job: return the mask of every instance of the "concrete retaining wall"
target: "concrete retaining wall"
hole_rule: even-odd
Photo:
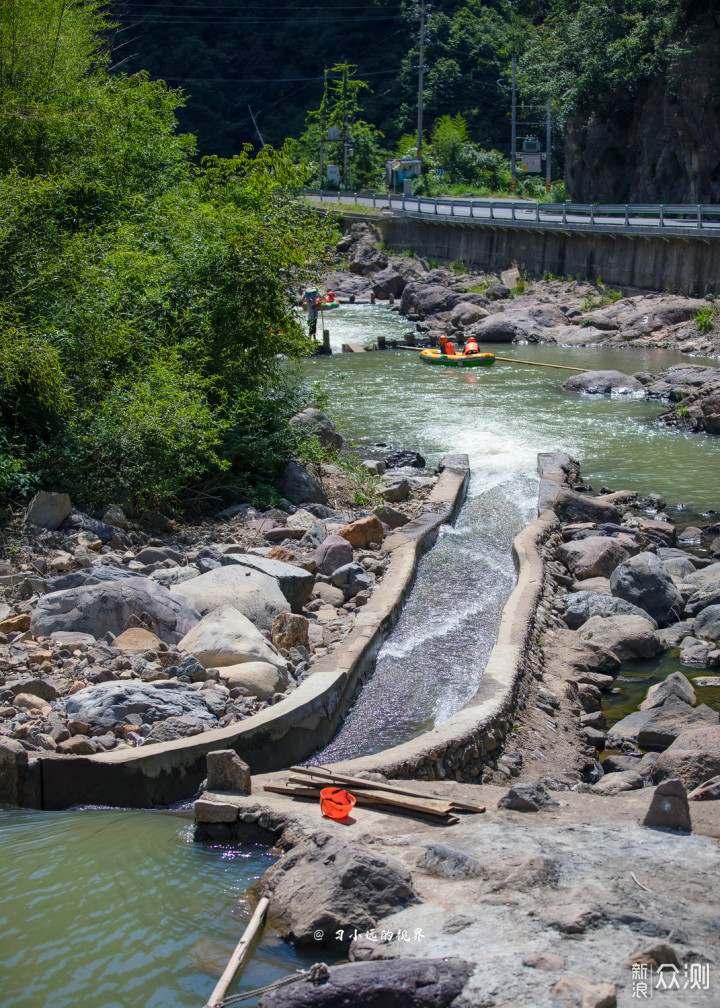
[[[219,749],[234,749],[256,774],[277,770],[306,759],[313,751],[329,742],[372,668],[377,652],[395,623],[414,579],[419,558],[434,543],[441,525],[453,521],[465,496],[470,466],[466,455],[447,455],[440,463],[443,471],[422,514],[385,540],[384,548],[390,555],[390,563],[384,578],[364,607],[358,610],[354,626],[340,650],[319,660],[313,673],[288,698],[242,722],[179,741],[85,757],[45,755],[29,760],[22,788],[23,806],[57,810],[78,803],[138,807],[150,807],[192,798],[204,778],[207,752]]]
[[[701,237],[638,236],[551,230],[524,229],[516,226],[454,224],[399,217],[367,217],[377,227],[386,245],[398,251],[412,251],[419,255],[450,261],[459,259],[467,264],[498,273],[514,262],[533,277],[549,272],[556,276],[571,276],[594,281],[600,276],[605,283],[625,288],[678,292],[695,296],[720,292],[720,240]]]

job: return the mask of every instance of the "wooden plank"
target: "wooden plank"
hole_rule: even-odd
[[[451,803],[444,799],[419,795],[410,796],[393,794],[374,789],[353,789],[352,793],[360,804],[368,803],[364,799],[371,796],[374,800],[389,804],[396,804],[400,807],[409,802],[410,806],[420,804],[440,811],[444,814],[450,811]],[[307,786],[308,778],[290,776],[287,783]],[[326,786],[326,782],[322,781],[322,787]]]
[[[416,800],[369,791],[360,791],[354,795],[358,804],[365,805],[384,805],[396,808],[420,812],[434,816],[443,817],[449,815],[452,810],[449,803],[440,804],[429,800],[418,799]],[[271,782],[264,785],[264,789],[276,793],[299,797],[315,798],[320,796],[320,788],[293,786],[276,782]]]
[[[290,768],[290,772],[321,779],[331,784],[348,786],[352,788],[365,790],[386,791],[393,794],[405,795],[426,800],[445,800],[443,799],[431,798],[411,789],[382,782],[371,781],[353,776],[335,773],[319,767],[307,767],[295,766]],[[485,812],[486,806],[451,798],[447,798],[453,807],[458,810],[479,813]]]

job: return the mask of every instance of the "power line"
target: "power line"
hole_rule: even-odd
[[[250,79],[224,78],[197,78],[170,76],[163,75],[162,79],[166,81],[183,82],[202,82],[225,83],[254,83],[252,84],[320,81],[324,79],[323,76],[302,77],[292,78],[272,78]],[[363,73],[362,77],[379,76],[398,73],[398,68],[394,68],[386,70],[373,72]]]
[[[170,14],[144,15],[136,12],[131,15],[137,19],[136,24],[283,24],[287,24],[290,19],[286,17],[267,16],[252,18],[224,18],[220,16],[212,15],[205,17],[187,17],[183,15],[175,17]],[[376,24],[399,19],[401,15],[390,14],[376,17],[350,17],[330,18],[320,15],[292,18],[294,24],[304,24],[317,22],[323,24],[344,22],[351,22],[369,24]]]

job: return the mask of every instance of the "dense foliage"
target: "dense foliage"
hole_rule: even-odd
[[[309,349],[304,326],[295,314],[290,291],[320,266],[328,236],[315,217],[289,195],[299,176],[287,153],[265,149],[254,159],[247,150],[232,160],[207,159],[201,168],[194,161],[194,139],[175,132],[179,94],[143,75],[110,75],[103,39],[107,29],[99,4],[89,0],[7,0],[0,10],[0,496],[9,499],[39,483],[70,491],[86,507],[112,502],[145,505],[171,500],[203,478],[238,489],[268,479],[290,451],[286,419],[297,406],[297,393],[278,354],[297,359]]]
[[[557,110],[564,116],[601,109],[612,109],[634,97],[641,83],[670,69],[678,50],[676,38],[693,0],[614,0],[608,3],[601,0],[555,0],[546,19],[526,36],[526,48],[522,65],[527,89],[553,96]]]

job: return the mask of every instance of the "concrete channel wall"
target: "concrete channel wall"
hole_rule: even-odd
[[[557,277],[577,277],[594,282],[599,276],[604,283],[627,289],[639,289],[699,296],[720,292],[720,239],[701,236],[631,235],[620,233],[601,233],[584,230],[528,228],[487,223],[439,222],[419,218],[368,216],[363,218],[378,228],[385,243],[392,249],[447,261],[460,260],[468,265],[498,273],[514,263],[534,277],[550,273]]]
[[[83,757],[43,755],[29,761],[20,790],[20,804],[33,808],[62,809],[78,803],[150,808],[192,798],[206,775],[206,753],[220,749],[234,749],[256,774],[274,771],[305,759],[331,739],[373,666],[378,650],[396,622],[415,577],[419,558],[435,541],[441,526],[454,520],[465,496],[470,471],[467,455],[451,454],[440,460],[441,474],[423,513],[386,539],[382,547],[391,555],[387,573],[357,617],[341,649],[318,661],[312,674],[286,699],[239,723],[179,741]]]
[[[468,705],[437,727],[413,740],[375,754],[327,765],[337,773],[382,772],[388,779],[455,780],[469,783],[480,777],[484,764],[495,764],[505,738],[512,727],[515,712],[524,706],[530,677],[541,665],[539,637],[547,627],[549,606],[546,594],[545,558],[547,540],[560,526],[550,504],[561,486],[573,486],[579,479],[577,463],[564,453],[543,453],[538,456],[540,483],[538,499],[539,517],[520,532],[513,542],[513,555],[518,571],[517,583],[503,611],[496,644],[486,665],[478,692]],[[245,809],[244,800],[232,795],[206,793],[195,803],[196,839],[223,838],[223,842],[239,842],[248,835],[248,823],[257,822],[261,837],[264,831],[276,832],[265,809]],[[241,810],[247,814],[241,819],[237,818]]]
[[[353,774],[363,771],[379,771],[389,778],[418,778],[426,780],[444,780],[471,781],[480,775],[483,765],[492,760],[512,727],[514,710],[524,699],[526,679],[534,666],[531,656],[544,623],[541,616],[538,625],[538,608],[544,588],[543,546],[549,535],[559,527],[553,512],[546,511],[535,521],[524,528],[513,542],[513,555],[518,571],[517,583],[504,608],[496,642],[482,676],[480,687],[470,704],[432,730],[411,741],[373,755],[335,764],[331,767],[338,772]]]
[[[579,479],[578,464],[564,453],[542,453],[537,457],[540,480],[538,499],[538,518],[523,529],[513,541],[513,555],[518,573],[516,585],[503,610],[497,640],[482,676],[480,688],[470,704],[434,729],[408,742],[376,754],[332,765],[337,772],[355,774],[361,771],[379,771],[389,778],[472,781],[480,775],[483,765],[492,761],[512,727],[514,710],[523,704],[527,681],[536,664],[537,639],[547,625],[541,603],[545,586],[543,548],[549,536],[560,527],[551,506],[552,500],[562,486],[572,486]]]

